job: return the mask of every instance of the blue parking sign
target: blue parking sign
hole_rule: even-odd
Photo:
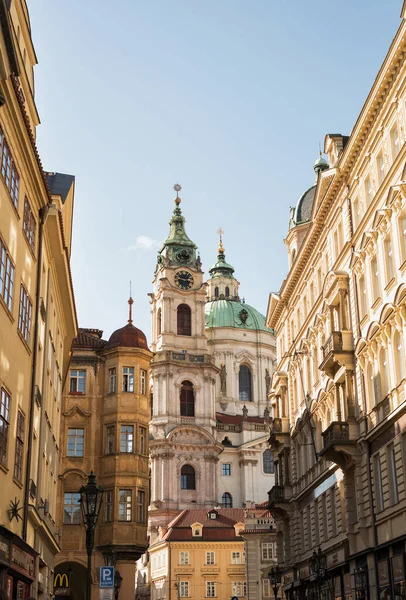
[[[101,567],[100,568],[100,588],[113,588],[114,586],[114,567],[112,566],[103,566]]]

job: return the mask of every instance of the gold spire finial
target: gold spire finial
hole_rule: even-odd
[[[178,206],[180,204],[181,200],[178,195],[181,190],[182,190],[182,186],[180,184],[176,183],[173,187],[173,188],[176,192],[176,195],[175,202]]]
[[[131,280],[130,283],[130,296],[128,301],[129,309],[129,316],[128,323],[131,324],[132,324],[133,320],[132,319],[132,307],[134,300],[133,302],[131,291]]]
[[[223,253],[225,252],[222,240],[222,236],[224,235],[224,232],[222,228],[220,227],[217,231],[218,236],[219,234],[219,238],[218,253]]]

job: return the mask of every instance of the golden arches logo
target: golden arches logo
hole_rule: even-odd
[[[68,588],[69,586],[69,578],[67,574],[65,573],[59,573],[55,575],[54,580],[54,588]]]

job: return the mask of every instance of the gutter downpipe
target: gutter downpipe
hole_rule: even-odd
[[[39,323],[40,301],[41,278],[43,245],[43,230],[50,206],[49,202],[39,210],[38,252],[37,262],[36,285],[35,300],[36,304],[33,340],[34,338],[33,354],[30,389],[29,424],[27,440],[28,444],[26,459],[26,469],[23,512],[22,539],[27,542],[29,490],[31,475],[32,445],[33,425],[34,419],[35,397],[36,373],[38,353],[38,333]]]

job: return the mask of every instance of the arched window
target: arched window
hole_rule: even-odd
[[[188,490],[196,490],[195,483],[195,472],[194,468],[190,465],[184,465],[181,470],[181,489]]]
[[[222,495],[222,504],[223,508],[232,508],[232,496],[230,493],[226,492]]]
[[[215,290],[215,297],[218,298],[219,296],[219,289],[216,285]]]
[[[226,298],[228,298],[230,294],[229,289],[229,287],[226,287],[225,290],[225,294]]]
[[[189,381],[183,381],[181,385],[180,400],[180,412],[181,416],[195,417],[195,404],[193,384]]]
[[[161,335],[162,318],[161,315],[161,308],[159,308],[157,314],[157,336]]]
[[[239,372],[239,400],[244,401],[252,401],[252,377],[250,369],[247,365],[241,365]]]
[[[274,459],[273,452],[269,449],[268,449],[264,451],[263,456],[263,469],[264,473],[269,474],[273,474],[274,472]]]
[[[177,309],[177,334],[180,335],[191,336],[191,310],[189,306],[185,304],[180,304]]]

